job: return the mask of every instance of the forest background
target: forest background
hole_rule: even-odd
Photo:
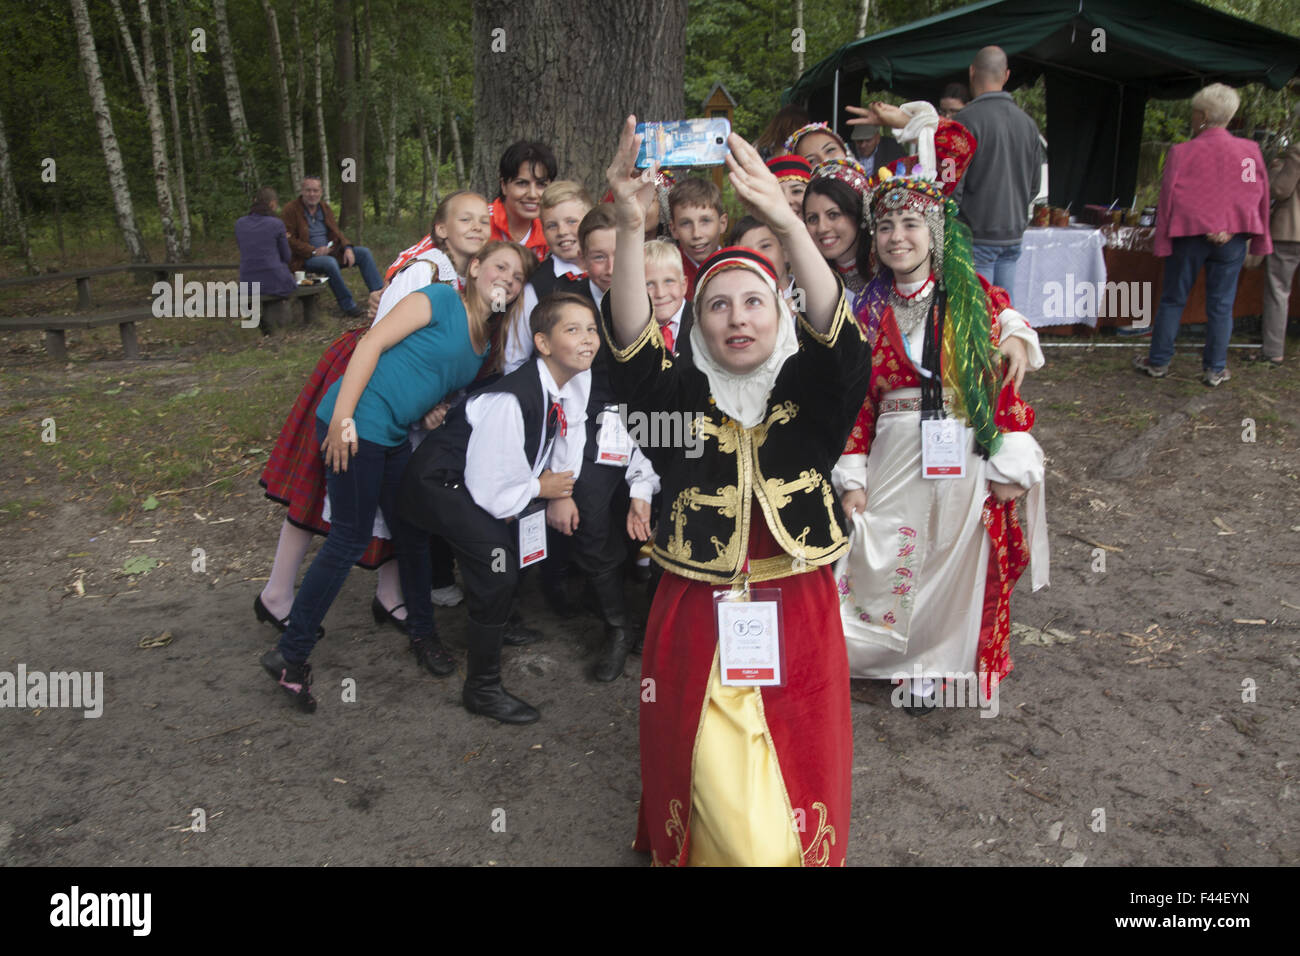
[[[270,184],[290,199],[304,172],[326,172],[326,193],[353,242],[399,249],[424,232],[438,196],[463,186],[494,194],[490,178],[502,137],[513,140],[515,131],[487,128],[493,120],[513,126],[520,103],[535,116],[580,112],[585,97],[625,87],[632,75],[653,73],[669,104],[660,119],[703,115],[702,102],[718,81],[735,97],[734,128],[752,141],[779,106],[781,91],[805,69],[850,40],[960,7],[958,0],[697,0],[670,0],[663,18],[647,26],[642,0],[541,5],[522,41],[564,46],[564,19],[577,7],[610,31],[673,29],[673,16],[685,17],[685,45],[645,37],[645,55],[635,68],[616,54],[587,61],[565,89],[533,95],[529,76],[488,76],[502,67],[484,56],[494,22],[529,4],[458,0],[421,3],[375,0],[0,0],[0,24],[7,39],[0,52],[0,275],[54,270],[85,262],[89,251],[117,247],[117,258],[191,261],[200,249],[230,248],[233,221],[246,212],[252,190]],[[1187,101],[1149,101],[1146,114],[1139,202],[1153,201],[1164,150],[1189,136]],[[1294,92],[1243,88],[1242,128],[1290,134]],[[1209,6],[1283,32],[1300,33],[1294,0],[1208,0]],[[556,144],[564,176],[572,159],[590,181],[612,146],[614,127],[608,133]],[[1046,132],[1042,80],[1013,94]],[[514,90],[516,116],[505,116],[483,85],[492,78]],[[103,147],[105,112],[121,156],[116,170]],[[87,81],[87,42],[93,47],[100,77]],[[355,183],[345,175],[344,157],[355,157]],[[638,36],[622,36],[625,48],[637,50]]]

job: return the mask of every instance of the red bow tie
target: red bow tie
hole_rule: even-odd
[[[588,272],[577,273],[571,272],[565,274],[564,278],[570,281],[579,281],[588,278]]]

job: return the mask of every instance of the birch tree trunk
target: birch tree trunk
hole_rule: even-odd
[[[316,126],[321,157],[320,173],[322,177],[323,198],[326,203],[330,203],[330,191],[331,173],[323,107],[321,49],[319,27],[319,17],[313,17],[313,51],[315,114]]]
[[[16,187],[12,174],[11,161],[3,116],[0,114],[0,212],[3,216],[5,241],[15,243],[20,247],[28,273],[35,274],[36,270],[32,257],[26,225],[19,205]]]
[[[245,117],[228,25],[225,0],[213,0],[213,9],[220,59],[224,78],[229,115],[240,160],[245,191],[250,199],[258,187],[258,179],[251,137]]]
[[[805,55],[804,51],[806,44],[804,29],[804,5],[803,0],[794,0],[794,7],[795,25],[801,42],[795,50],[795,58],[794,77],[796,81],[804,72]]]
[[[296,51],[296,84],[295,95],[291,104],[291,112],[293,120],[297,167],[305,172],[306,167],[305,158],[304,126],[303,115],[305,111],[305,58],[298,9],[297,0],[292,0],[291,8],[294,40]]]
[[[443,76],[444,99],[447,105],[452,142],[457,190],[464,188],[465,180],[465,169],[460,137],[456,116],[455,105],[450,95],[450,88],[448,71],[444,63]]]
[[[861,0],[859,7],[855,37],[859,39],[863,38],[866,34],[866,28],[869,12],[870,0]]]
[[[387,134],[384,138],[386,183],[386,220],[388,225],[395,225],[397,217],[397,119],[398,105],[396,88],[390,94],[390,108],[387,120]]]
[[[113,127],[88,12],[85,0],[69,0],[77,35],[79,56],[86,81],[98,132],[105,157],[117,224],[133,262],[149,262],[149,257],[134,217],[131,197],[120,150]]]
[[[417,128],[421,149],[422,165],[420,206],[419,219],[421,223],[428,221],[429,207],[429,188],[430,168],[432,164],[431,151],[426,123],[424,110],[422,108],[416,112]]]
[[[178,213],[180,218],[180,249],[182,261],[187,261],[191,258],[192,242],[192,229],[189,211],[181,123],[176,90],[174,59],[172,49],[173,39],[167,6],[169,0],[160,0],[162,28],[170,108],[174,137],[176,168],[175,177]],[[147,1],[141,0],[142,5]]]
[[[270,0],[260,0],[267,22],[272,65],[272,83],[276,99],[290,180],[296,184],[302,181],[303,172],[296,143],[283,54],[278,25],[278,19]]]
[[[207,159],[213,155],[212,145],[199,96],[194,67],[190,33],[186,8],[182,2],[180,9],[180,21],[182,42],[185,53],[187,96],[187,120],[190,132],[191,143],[195,148],[195,179],[201,193],[204,184]],[[207,223],[204,219],[204,232],[206,236]]]
[[[158,93],[156,67],[152,48],[151,23],[147,0],[139,0],[142,20],[142,34],[141,49],[144,61],[143,68],[119,0],[110,0],[126,52],[146,109],[153,166],[154,179],[167,262],[183,262],[175,224],[176,211],[170,187],[170,161],[167,153],[166,132]]]

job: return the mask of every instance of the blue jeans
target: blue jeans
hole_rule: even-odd
[[[1227,351],[1233,323],[1233,308],[1239,275],[1247,251],[1248,237],[1240,233],[1220,247],[1202,236],[1179,237],[1172,239],[1172,251],[1165,264],[1161,297],[1153,324],[1149,363],[1155,366],[1166,366],[1172,361],[1175,342],[1185,304],[1202,266],[1206,269],[1206,325],[1203,370],[1219,372],[1225,368]]]
[[[371,538],[376,509],[381,509],[394,538],[402,588],[407,607],[410,637],[428,637],[434,634],[433,612],[429,589],[431,571],[428,536],[399,518],[394,506],[400,481],[412,451],[408,440],[390,448],[358,438],[358,451],[350,459],[346,472],[334,473],[326,467],[326,479],[331,508],[330,532],[305,575],[289,615],[289,624],[277,646],[286,661],[297,664],[305,661],[315,645],[317,630],[355,562],[364,554]],[[327,429],[326,424],[317,419],[317,438],[323,442]]]
[[[972,256],[976,271],[988,282],[1005,290],[1011,295],[1014,288],[1016,265],[1021,253],[1021,245],[1018,243],[1011,246],[973,245]]]
[[[340,307],[345,311],[352,311],[357,306],[350,290],[341,275],[340,262],[331,255],[311,257],[305,261],[304,270],[325,275]],[[356,266],[360,271],[367,288],[373,292],[383,287],[383,280],[367,247],[352,246]]]

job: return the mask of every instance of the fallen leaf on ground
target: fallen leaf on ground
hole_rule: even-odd
[[[142,638],[139,642],[138,647],[145,649],[167,646],[172,642],[173,638],[172,632],[168,630],[156,636]]]

